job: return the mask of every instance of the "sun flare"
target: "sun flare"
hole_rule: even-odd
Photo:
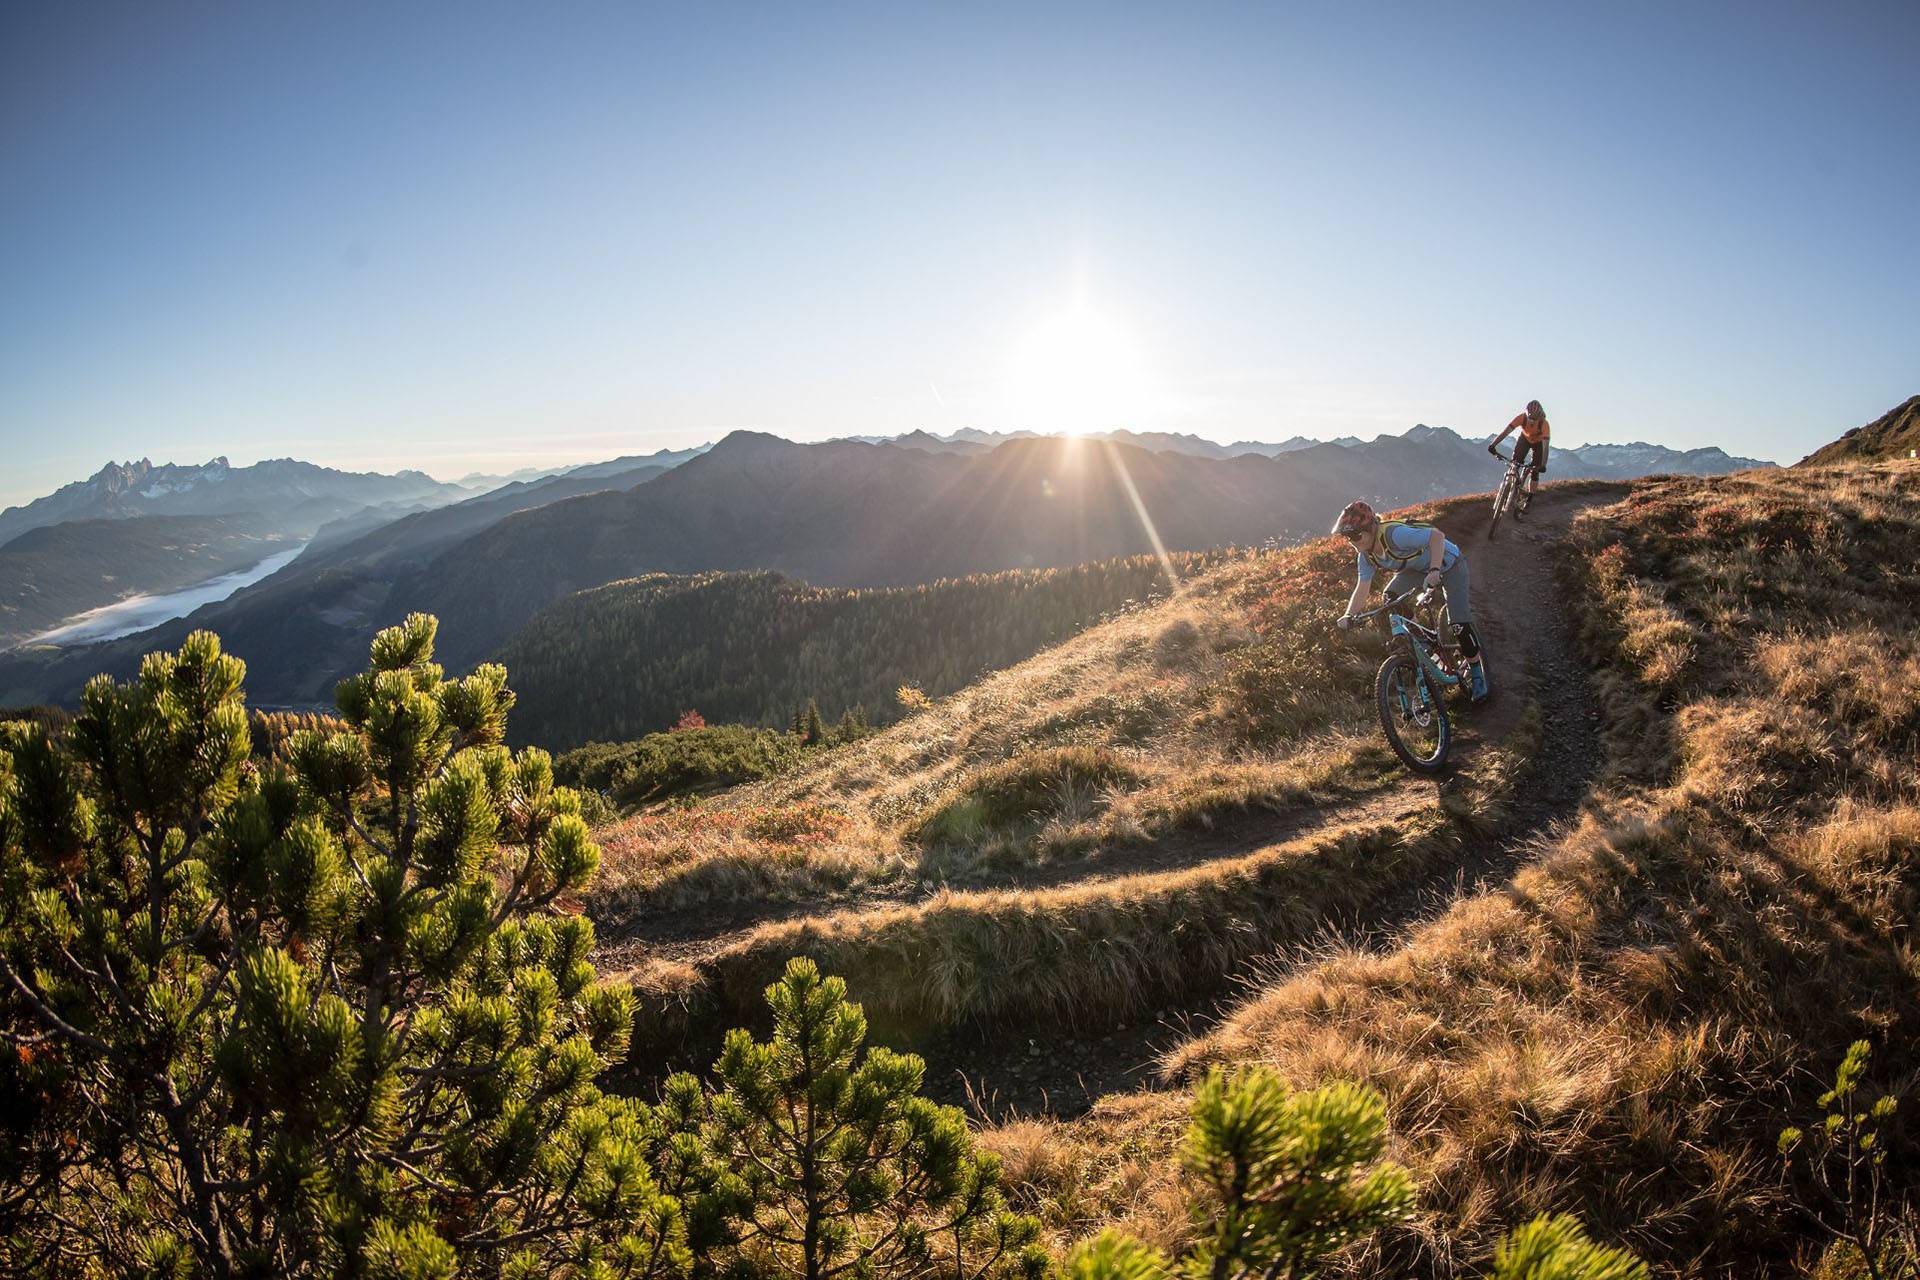
[[[1028,335],[1016,354],[1011,379],[1011,410],[1019,427],[1044,432],[1084,433],[1120,427],[1140,415],[1145,386],[1138,354],[1127,332],[1109,317],[1081,304],[1047,318]]]

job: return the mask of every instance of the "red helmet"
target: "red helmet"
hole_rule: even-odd
[[[1370,528],[1377,518],[1376,511],[1365,501],[1357,500],[1350,503],[1340,514],[1330,532],[1335,536],[1346,537]]]

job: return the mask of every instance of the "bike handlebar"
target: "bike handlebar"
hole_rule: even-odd
[[[1416,609],[1429,606],[1436,588],[1427,588],[1423,586],[1382,601],[1382,603],[1365,612],[1348,615],[1353,621],[1360,622],[1368,621],[1413,597]]]

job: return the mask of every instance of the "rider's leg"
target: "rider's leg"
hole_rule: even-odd
[[[1419,569],[1408,568],[1398,570],[1386,586],[1384,595],[1388,598],[1411,591],[1420,585],[1424,578],[1425,568]]]
[[[1461,629],[1460,640],[1461,651],[1468,664],[1468,673],[1474,701],[1486,697],[1490,689],[1482,650],[1473,626],[1470,571],[1467,559],[1463,554],[1443,577],[1450,622]]]

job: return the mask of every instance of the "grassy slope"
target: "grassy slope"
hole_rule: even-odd
[[[1428,1220],[1359,1266],[1370,1274],[1449,1273],[1486,1235],[1540,1210],[1574,1210],[1678,1275],[1783,1273],[1809,1237],[1772,1150],[1781,1125],[1803,1119],[1848,1041],[1874,1041],[1883,1084],[1906,1082],[1920,1033],[1920,994],[1912,930],[1920,904],[1920,789],[1913,774],[1920,731],[1920,647],[1912,633],[1920,560],[1920,465],[1899,462],[1870,468],[1644,482],[1626,502],[1583,516],[1563,568],[1605,700],[1615,778],[1609,792],[1504,891],[1465,899],[1398,949],[1342,952],[1284,975],[1168,1063],[1174,1081],[1209,1063],[1269,1062],[1301,1085],[1337,1076],[1368,1081],[1390,1097],[1397,1153],[1422,1177]],[[1179,1092],[1114,1098],[1079,1123],[1023,1122],[993,1133],[1025,1195],[1066,1235],[1119,1215],[1153,1237],[1183,1232],[1164,1157],[1179,1129]]]
[[[1248,557],[1211,571],[1173,599],[1119,616],[798,773],[736,791],[696,810],[648,814],[599,833],[607,857],[588,909],[601,927],[604,966],[627,971],[643,994],[643,1047],[671,1051],[682,1034],[759,1016],[759,990],[790,954],[807,953],[848,978],[878,1024],[894,1032],[939,1031],[969,1020],[1067,1019],[1083,1028],[1104,1026],[1158,1002],[1217,989],[1257,954],[1316,935],[1327,919],[1404,888],[1410,876],[1443,870],[1508,804],[1525,743],[1484,751],[1447,786],[1413,785],[1390,763],[1371,716],[1371,677],[1381,652],[1375,636],[1341,644],[1330,627],[1351,585],[1351,554],[1324,539],[1303,548]],[[703,911],[719,919],[784,898],[800,918],[705,932],[712,944],[660,953],[642,945],[652,927],[695,938]],[[1448,521],[1475,504],[1463,500],[1442,507]]]
[[[1911,451],[1920,447],[1920,396],[1914,396],[1873,422],[1849,431],[1803,460],[1799,466],[1829,466],[1908,457]]]

